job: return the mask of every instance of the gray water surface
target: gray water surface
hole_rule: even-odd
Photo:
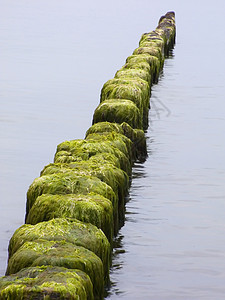
[[[136,164],[133,171],[133,179],[126,210],[126,221],[117,238],[111,277],[112,284],[108,299],[134,299],[173,300],[224,299],[225,265],[225,190],[224,186],[225,164],[224,138],[225,118],[225,55],[224,1],[190,1],[183,3],[177,0],[152,2],[143,0],[121,1],[57,1],[0,0],[0,41],[1,45],[0,60],[1,69],[0,78],[0,275],[4,275],[7,258],[7,248],[9,240],[15,230],[24,223],[26,192],[29,186],[45,165],[52,161],[57,144],[65,140],[83,138],[91,124],[93,113],[99,102],[99,95],[102,85],[111,78],[138,45],[141,34],[155,29],[160,16],[170,10],[176,11],[177,43],[172,57],[167,60],[158,84],[153,86],[151,100],[150,125],[146,135],[148,139],[148,160],[143,164]]]

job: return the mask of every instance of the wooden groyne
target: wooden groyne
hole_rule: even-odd
[[[100,103],[93,114],[93,124],[87,131],[84,139],[61,142],[57,147],[54,162],[44,167],[39,177],[35,179],[28,189],[26,211],[25,224],[16,230],[9,243],[9,256],[6,276],[0,278],[0,299],[104,299],[104,288],[109,285],[109,271],[111,263],[112,243],[113,239],[124,220],[125,197],[128,192],[133,162],[145,159],[147,154],[145,134],[148,124],[148,117],[150,105],[151,85],[157,82],[166,57],[174,46],[176,33],[174,12],[169,12],[160,18],[159,23],[155,30],[142,35],[138,48],[127,58],[123,67],[117,71],[114,78],[106,82],[101,91]]]

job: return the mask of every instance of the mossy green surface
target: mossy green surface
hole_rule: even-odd
[[[81,270],[69,269],[61,267],[43,266],[39,267],[32,267],[26,268],[13,275],[1,277],[0,280],[0,300],[26,300],[57,299],[94,300],[93,290],[93,286],[89,276]]]
[[[139,110],[142,115],[149,109],[150,87],[148,81],[141,79],[141,74],[145,74],[150,79],[150,75],[146,71],[135,69],[128,69],[124,70],[122,69],[117,72],[114,79],[108,81],[104,85],[101,91],[101,95],[100,102],[101,102],[107,99],[125,99],[130,100],[135,103]],[[146,79],[148,80],[148,78],[144,78]]]
[[[45,222],[41,222],[35,225],[26,224],[17,229],[11,239],[9,245],[9,259],[26,241],[33,241],[41,239],[51,241],[59,241],[64,240],[71,243],[75,245],[81,246],[95,253],[103,262],[105,278],[107,278],[109,273],[111,250],[110,245],[106,237],[102,231],[95,226],[89,223],[85,223],[74,219],[56,218]]]
[[[135,49],[133,53],[134,55],[143,54],[148,54],[152,56],[154,56],[158,58],[160,63],[160,68],[162,68],[164,63],[164,56],[160,48],[154,46],[150,46],[150,47],[145,46],[143,47],[139,47]]]
[[[149,74],[151,74],[151,70],[150,65],[147,61],[134,62],[130,61],[130,62],[125,63],[125,65],[123,65],[123,67],[119,70],[126,70],[133,69],[142,70],[148,73]],[[150,83],[147,79],[146,81],[148,81],[151,85],[151,77],[150,79]]]
[[[102,164],[109,163],[120,169],[124,170],[124,169],[121,164],[120,159],[115,155],[111,153],[99,153],[95,155],[90,157],[88,161],[95,163],[100,163]],[[125,164],[128,162],[124,161]]]
[[[113,145],[111,141],[104,141],[100,142],[92,140],[93,141],[82,140],[82,144],[80,140],[73,140],[69,141],[65,141],[57,146],[57,150],[54,161],[56,163],[65,163],[78,161],[85,160],[89,160],[93,156],[100,154],[104,155],[109,158],[109,154],[115,155],[119,159],[120,167],[123,170],[128,174],[132,173],[131,172],[131,164],[128,157],[114,145]],[[131,101],[132,105],[134,105]]]
[[[169,52],[173,47],[175,43],[176,34],[175,17],[175,13],[173,12],[169,12],[160,18],[159,23],[155,31],[156,32],[164,39],[165,47],[164,52],[167,57],[169,54]]]
[[[143,122],[142,120],[143,118],[141,113],[137,106],[130,100],[122,99],[107,99],[99,104],[99,105],[96,109],[93,116],[93,124],[100,122],[105,122],[105,121],[114,123],[118,123],[120,124],[124,122],[128,123],[132,128],[137,128],[142,129],[143,127]]]
[[[86,140],[88,141],[99,142],[104,142],[108,141],[109,142],[118,149],[126,155],[129,159],[130,160],[132,160],[132,141],[123,134],[122,134],[115,132],[104,132],[100,133],[93,133],[86,136]]]
[[[138,160],[142,161],[146,159],[147,155],[147,146],[145,134],[143,130],[139,129],[134,129],[129,126],[130,125],[125,122],[121,124],[121,126],[123,129],[124,133],[128,138],[132,140],[133,144],[133,152],[137,153],[136,154],[136,160]]]
[[[100,102],[106,100],[104,99],[108,99],[108,93],[107,87],[110,86],[118,86],[120,85],[131,86],[134,88],[138,88],[142,91],[142,95],[143,99],[145,99],[149,98],[150,94],[150,88],[149,84],[146,80],[137,77],[135,78],[132,77],[132,71],[136,71],[132,69],[123,70],[123,66],[121,70],[122,71],[127,71],[123,77],[121,73],[121,77],[111,79],[106,82],[103,86],[101,91]],[[120,70],[116,71],[119,72],[120,72]]]
[[[119,201],[122,201],[126,194],[128,190],[129,184],[129,178],[126,172],[114,166],[113,164],[105,162],[105,164],[88,160],[89,161],[84,161],[65,164],[56,163],[47,165],[40,174],[43,175],[47,175],[59,173],[65,173],[71,171],[77,175],[85,175],[94,176],[98,178],[104,182],[112,188]],[[115,203],[114,209],[117,209],[116,202]]]
[[[148,53],[143,53],[141,54],[139,53],[134,55],[134,54],[130,56],[126,59],[126,63],[134,63],[146,62],[150,65],[151,77],[152,83],[157,83],[160,71],[160,59],[155,56],[151,55]]]
[[[153,31],[152,32],[143,34],[140,40],[139,45],[141,47],[156,47],[160,48],[163,56],[164,54],[164,44],[165,44],[164,40],[157,32]]]
[[[149,66],[149,70],[147,70],[140,68],[135,67],[135,65],[134,64],[131,68],[131,64],[130,64],[128,69],[128,65],[124,66],[119,70],[116,72],[115,77],[116,79],[131,78],[134,80],[139,79],[141,79],[145,81],[150,85],[151,85],[151,78],[150,67],[147,63],[147,66]],[[116,98],[118,98],[118,94],[116,94]],[[109,98],[112,98],[110,95]],[[123,96],[122,98],[124,98]],[[128,97],[127,99],[129,99]]]
[[[89,250],[83,247],[72,244],[65,241],[55,241],[37,240],[34,242],[25,242],[11,257],[8,262],[8,266],[7,268],[6,275],[8,275],[16,273],[24,268],[30,267],[43,266],[55,266],[62,267],[70,269],[78,269],[86,273],[90,278],[92,282],[93,286],[94,299],[103,299],[104,284],[104,280],[103,265],[101,259],[95,254]]]
[[[132,147],[132,154],[136,153],[136,159],[139,160],[139,157],[142,161],[144,157],[145,158],[146,158],[147,152],[147,148],[145,134],[143,130],[139,129],[133,129],[128,123],[124,122],[122,124],[106,122],[98,122],[100,123],[96,123],[87,130],[86,136],[93,133],[101,133],[114,132],[118,133],[123,134],[127,137],[133,142]]]
[[[28,189],[27,193],[26,214],[28,214],[37,197],[43,194],[87,194],[93,192],[102,195],[108,199],[112,202],[114,207],[116,207],[117,198],[111,187],[96,177],[92,176],[82,175],[76,175],[72,172],[67,171],[69,172],[46,175],[40,177],[35,179]]]
[[[115,78],[107,81],[103,86],[101,91],[100,102],[101,102],[107,99],[126,99],[130,100],[135,103],[139,110],[142,115],[143,121],[143,127],[146,129],[148,126],[147,118],[149,110],[150,104],[150,95],[151,91],[150,87],[151,81],[151,74],[147,71],[140,69],[130,68],[124,69],[124,67],[116,72]]]
[[[76,195],[71,194],[65,195],[51,195],[45,194],[38,197],[31,209],[29,213],[27,218],[26,223],[34,225],[40,222],[48,221],[54,218],[66,218],[77,219],[83,222],[90,223],[96,226],[102,230],[108,239],[111,244],[112,244],[114,229],[113,208],[112,204],[109,200],[102,196],[98,194],[90,193],[91,194],[83,195],[80,194]]]
[[[86,131],[86,133],[85,137],[86,137],[90,134],[97,133],[116,132],[117,133],[124,134],[123,129],[122,129],[120,124],[116,123],[106,122],[101,122],[93,125]]]

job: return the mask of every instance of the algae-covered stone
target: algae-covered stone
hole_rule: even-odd
[[[131,164],[128,157],[114,145],[113,146],[112,141],[102,141],[101,143],[97,141],[92,141],[82,140],[82,144],[80,140],[73,140],[69,141],[65,141],[57,146],[57,153],[56,151],[54,162],[58,162],[63,163],[72,162],[82,160],[89,160],[93,156],[98,154],[102,154],[106,156],[106,157],[110,154],[115,155],[119,160],[120,165],[121,169],[130,174],[131,172]],[[65,151],[68,154],[65,157]]]
[[[34,225],[40,222],[48,221],[54,218],[68,218],[77,219],[83,222],[90,223],[100,228],[104,232],[110,243],[112,243],[113,234],[114,230],[113,207],[111,202],[106,198],[98,194],[90,193],[86,195],[77,194],[79,195],[68,194],[66,195],[51,195],[45,194],[38,197],[31,209],[27,217],[26,223]]]
[[[123,171],[123,167],[121,165],[120,161],[118,157],[111,153],[100,153],[90,157],[88,161],[95,163],[100,163],[102,164],[109,163],[113,165],[118,168],[122,169]]]
[[[151,74],[145,70],[132,68],[128,69],[123,68],[116,72],[115,78],[107,81],[103,86],[101,91],[100,102],[101,102],[107,99],[127,99],[133,101],[139,109],[143,119],[143,123],[144,129],[148,127],[147,117],[148,115],[150,104],[150,96],[151,88],[150,90],[151,78]]]
[[[109,277],[108,276],[110,264],[110,245],[106,237],[102,231],[95,226],[89,223],[85,223],[74,219],[56,218],[48,221],[39,223],[35,225],[26,224],[17,229],[13,235],[10,241],[9,246],[9,259],[26,241],[33,241],[41,239],[51,241],[59,241],[64,240],[71,243],[76,245],[81,246],[95,253],[103,262],[105,278]]]
[[[39,267],[32,267],[26,268],[13,275],[1,277],[0,280],[0,300],[12,300],[35,299],[59,299],[90,300],[94,300],[93,290],[93,286],[89,276],[83,271],[76,269],[69,269],[61,267],[43,266]]]
[[[114,132],[122,134],[124,133],[122,128],[121,128],[120,124],[116,123],[105,122],[101,122],[93,125],[86,131],[86,133],[85,137],[86,137],[90,134],[97,133]]]
[[[155,56],[151,55],[148,53],[142,53],[144,54],[137,53],[139,54],[129,56],[126,60],[126,63],[130,63],[137,64],[141,62],[147,62],[150,66],[151,75],[152,83],[157,83],[159,75],[160,69],[160,59]]]
[[[145,71],[132,69],[125,70],[121,70],[117,72],[115,78],[105,83],[101,91],[101,95],[100,102],[101,102],[107,99],[125,99],[130,100],[135,103],[143,117],[143,113],[145,115],[146,111],[148,111],[149,107],[150,87],[147,81],[142,79],[143,78],[136,76],[139,74],[145,72],[147,77],[149,75]]]
[[[160,67],[162,68],[164,63],[164,59],[161,49],[157,47],[152,46],[150,47],[138,47],[138,48],[134,50],[133,54],[135,55],[142,54],[148,54],[152,56],[154,56],[158,58],[160,62]]]
[[[145,134],[143,130],[139,129],[133,129],[129,124],[124,122],[121,124],[105,122],[98,122],[100,123],[96,123],[87,130],[86,136],[93,133],[115,132],[118,133],[123,134],[127,137],[133,142],[132,147],[132,153],[136,153],[136,159],[138,160],[142,160],[146,158],[147,152],[147,148]],[[101,164],[106,162],[101,161]],[[110,161],[111,164],[112,162],[115,166],[115,163]]]
[[[155,31],[151,31],[153,32],[143,34],[139,43],[139,46],[142,47],[159,47],[162,53],[163,56],[165,51],[164,48],[164,39]]]
[[[142,129],[143,127],[142,119],[142,115],[140,111],[136,105],[130,100],[122,99],[108,99],[100,103],[100,104],[96,109],[93,116],[93,124],[100,122],[104,122],[106,121],[120,124],[124,122],[128,123],[132,128],[137,128]]]
[[[94,299],[103,299],[104,284],[104,280],[103,265],[101,259],[95,254],[91,251],[83,247],[72,244],[65,241],[54,241],[38,240],[34,242],[25,242],[11,257],[8,262],[8,266],[7,268],[6,275],[8,275],[16,273],[24,268],[30,267],[43,266],[55,266],[62,267],[70,269],[78,269],[84,272],[89,276],[91,280],[93,285]]]
[[[93,133],[86,136],[86,140],[89,141],[99,142],[103,142],[107,141],[117,148],[122,152],[128,157],[129,157],[129,160],[132,160],[132,141],[123,134],[118,133],[114,132],[106,132],[102,133]]]
[[[145,80],[141,78],[135,77],[137,78],[133,78],[132,75],[133,69],[128,69],[126,70],[122,68],[121,70],[117,71],[116,75],[117,73],[118,75],[120,71],[124,71],[124,77],[122,73],[120,74],[120,78],[114,78],[109,80],[104,84],[102,89],[101,91],[100,102],[105,100],[109,98],[109,92],[111,92],[111,88],[113,87],[120,86],[130,86],[135,89],[136,88],[140,89],[142,92],[142,97],[144,101],[145,101],[149,100],[150,94],[150,87],[149,83]],[[127,99],[129,98],[124,98]]]
[[[145,134],[143,130],[139,129],[134,129],[129,126],[130,125],[125,122],[121,124],[121,126],[123,129],[124,133],[128,138],[132,140],[133,144],[133,148],[134,148],[133,152],[136,152],[136,160],[144,161],[146,159],[147,155],[147,146]]]
[[[89,160],[88,161],[84,161],[65,164],[56,163],[47,165],[40,174],[43,175],[47,175],[59,173],[65,173],[71,170],[74,174],[78,175],[82,174],[83,175],[95,176],[108,185],[112,188],[119,201],[123,201],[124,198],[127,193],[129,185],[129,178],[127,174],[122,170],[107,162],[103,164],[100,162],[93,162]],[[114,210],[117,210],[119,208],[116,206],[117,200],[114,204]]]
[[[101,195],[107,198],[112,202],[114,207],[116,207],[116,203],[117,199],[111,187],[106,184],[96,177],[92,176],[81,175],[77,176],[71,172],[61,173],[46,175],[40,177],[35,179],[28,189],[27,194],[26,213],[28,214],[37,197],[43,194],[87,194],[93,192]]]
[[[132,61],[128,63],[124,63],[126,64],[120,69],[122,70],[135,69],[139,70],[143,70],[149,74],[151,74],[151,70],[150,65],[147,61],[133,62]],[[151,82],[151,77],[150,79],[150,84]]]
[[[141,79],[145,81],[150,85],[151,85],[151,78],[150,67],[147,63],[146,67],[149,66],[149,70],[146,70],[142,68],[138,68],[130,65],[126,65],[116,72],[115,77],[116,79],[127,78],[137,79]],[[116,98],[118,98],[118,94],[116,94]],[[108,96],[111,98],[113,97]]]
[[[175,43],[176,32],[175,19],[175,13],[173,12],[167,12],[165,15],[160,18],[159,23],[155,31],[156,32],[164,39],[165,49],[164,48],[165,55],[169,55],[169,52],[173,47]]]

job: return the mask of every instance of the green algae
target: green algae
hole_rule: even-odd
[[[123,68],[116,72],[115,78],[107,81],[103,86],[101,91],[100,102],[101,102],[107,99],[125,99],[133,101],[139,109],[141,114],[143,115],[143,127],[146,129],[148,126],[147,118],[149,110],[150,104],[150,94],[151,90],[150,88],[151,78],[151,74],[141,69],[125,69]]]
[[[151,78],[150,67],[147,63],[147,66],[149,66],[149,70],[147,70],[140,68],[130,67],[133,65],[129,64],[131,65],[126,65],[116,72],[115,77],[116,79],[127,78],[137,79],[141,79],[145,81],[150,85],[151,83]],[[113,97],[108,96],[111,98]],[[115,97],[118,98],[118,96]],[[124,98],[123,96],[122,98]]]
[[[30,267],[22,270],[15,274],[8,276],[0,277],[0,299],[4,300],[41,299],[59,299],[90,300],[94,300],[93,290],[93,286],[89,276],[87,274],[80,270],[67,269],[62,267],[43,266],[39,267]]]
[[[133,152],[137,153],[136,154],[136,160],[143,161],[146,159],[147,155],[147,146],[145,134],[143,130],[139,129],[134,129],[129,126],[129,124],[125,123],[125,122],[121,124],[121,126],[123,129],[124,133],[133,143]]]
[[[70,171],[77,175],[85,175],[94,176],[98,178],[104,182],[112,188],[119,201],[124,201],[122,200],[127,193],[129,185],[129,178],[127,174],[122,170],[107,162],[103,164],[98,162],[94,162],[87,160],[89,161],[85,161],[70,163],[66,164],[66,163],[62,164],[58,163],[50,164],[45,167],[41,173],[41,175],[47,175],[59,173],[65,173]],[[114,205],[115,210],[118,208]],[[115,205],[118,204],[115,201]]]
[[[97,163],[106,164],[104,163],[109,163],[120,169],[124,170],[124,169],[121,164],[120,159],[118,157],[111,153],[98,153],[98,154],[91,156],[88,161],[90,162]],[[126,165],[126,162],[125,163]]]
[[[152,32],[143,34],[141,38],[139,43],[139,47],[156,47],[160,48],[163,56],[165,51],[164,48],[165,42],[164,40],[157,32],[153,31]]]
[[[95,176],[108,185],[112,188],[114,192],[117,200],[113,202],[113,211],[115,228],[115,234],[118,230],[119,222],[120,218],[124,218],[124,209],[125,205],[124,200],[129,188],[129,178],[127,173],[111,164],[106,162],[103,164],[100,162],[95,162],[89,161],[84,161],[71,163],[67,164],[62,164],[58,163],[50,164],[44,168],[40,175],[46,175],[71,172],[78,176],[81,175]],[[130,140],[123,135],[123,139],[127,139],[127,143]],[[99,139],[105,137],[105,135],[100,135]],[[99,134],[94,134],[95,136]]]
[[[114,132],[118,133],[123,134],[127,137],[132,141],[132,152],[135,157],[135,160],[143,160],[147,155],[147,148],[145,134],[143,130],[139,129],[133,129],[128,123],[124,122],[122,124],[106,122],[98,122],[100,123],[96,123],[90,127],[87,131],[86,136],[93,133],[97,133]],[[101,160],[101,164],[103,163]],[[119,167],[118,164],[117,167]],[[113,163],[115,166],[114,162]]]
[[[119,133],[113,132],[104,132],[100,133],[93,133],[86,136],[86,140],[88,141],[99,142],[103,142],[107,141],[109,142],[118,149],[126,155],[129,159],[130,160],[132,160],[132,141],[124,135]]]
[[[62,267],[70,269],[78,269],[86,273],[90,278],[92,282],[93,286],[94,299],[103,299],[104,284],[104,280],[103,267],[101,259],[95,254],[89,250],[83,247],[72,244],[65,241],[55,241],[37,240],[34,242],[25,242],[11,257],[8,262],[8,266],[7,268],[6,275],[8,275],[16,273],[24,268],[30,267],[43,266],[55,266]]]
[[[167,57],[169,54],[169,52],[173,47],[175,43],[176,34],[175,17],[175,13],[173,12],[168,12],[168,13],[160,18],[158,25],[155,31],[156,32],[163,38],[165,46],[164,52]]]
[[[105,278],[108,278],[110,263],[111,250],[110,245],[107,239],[102,230],[93,225],[89,223],[85,223],[74,219],[56,218],[45,222],[41,222],[35,225],[26,224],[17,229],[13,235],[10,241],[9,246],[9,260],[12,256],[25,242],[39,240],[39,239],[51,241],[59,241],[63,240],[78,246],[81,246],[93,252],[102,260],[104,269]]]
[[[157,83],[160,71],[160,60],[155,56],[148,54],[150,53],[145,53],[141,54],[139,53],[135,55],[134,54],[130,56],[126,59],[126,63],[132,63],[137,64],[142,62],[146,62],[150,65],[151,83]]]
[[[131,86],[134,88],[139,88],[142,92],[142,97],[145,101],[146,99],[148,100],[150,96],[150,87],[149,83],[145,80],[137,77],[135,78],[132,77],[132,71],[136,71],[132,69],[123,70],[123,68],[122,67],[121,71],[127,71],[127,73],[123,76],[122,77],[122,73],[120,78],[114,78],[107,81],[103,86],[101,91],[100,102],[103,101],[108,98],[109,95],[107,89],[108,86],[112,87],[113,86],[125,85],[126,86]],[[118,72],[121,70],[117,71]]]
[[[116,206],[117,198],[111,187],[106,184],[96,177],[92,176],[82,175],[76,175],[71,172],[64,172],[66,173],[61,173],[46,175],[36,178],[30,186],[27,192],[26,215],[28,214],[37,197],[43,194],[87,194],[93,192],[101,195],[107,198],[112,202],[114,207]]]
[[[105,122],[105,121],[114,123],[118,123],[120,124],[124,122],[128,123],[132,128],[136,128],[143,129],[142,115],[140,111],[136,105],[130,100],[124,99],[108,99],[104,101],[100,103],[100,104],[95,110],[93,117],[93,124],[100,122]]]
[[[34,225],[40,222],[48,221],[54,218],[68,218],[80,220],[80,221],[93,224],[94,225],[102,230],[112,245],[113,234],[114,230],[113,209],[112,203],[104,197],[98,194],[90,193],[91,194],[83,195],[80,194],[76,195],[67,194],[69,195],[50,195],[46,194],[38,197],[31,209],[29,213],[27,218],[26,223]]]
[[[62,143],[57,146],[57,153],[56,151],[54,162],[58,162],[63,163],[73,162],[83,160],[89,160],[93,156],[100,154],[104,155],[109,156],[108,154],[113,154],[119,159],[120,167],[123,170],[129,175],[131,172],[131,164],[128,157],[114,145],[113,145],[111,141],[102,141],[101,143],[97,141],[92,141],[82,140],[82,144],[80,140],[72,140],[70,141],[66,141]],[[67,155],[64,155],[66,151]]]
[[[130,61],[129,63],[125,63],[125,65],[119,70],[126,70],[133,69],[142,70],[148,73],[149,74],[151,74],[151,70],[150,65],[147,61],[134,62]],[[151,77],[150,75],[150,80],[145,80],[148,81],[150,85],[151,83]]]
[[[100,102],[101,102],[107,99],[123,99],[130,100],[135,103],[139,110],[142,115],[145,115],[146,111],[148,111],[149,107],[150,89],[149,83],[145,80],[142,79],[139,75],[144,74],[150,78],[150,74],[149,74],[142,70],[134,69],[130,69],[124,70],[122,69],[117,72],[114,79],[107,81],[102,88],[101,93]]]
[[[160,63],[160,68],[162,68],[164,63],[164,56],[160,48],[153,46],[149,47],[139,47],[135,49],[133,53],[134,55],[143,54],[148,54],[152,56],[154,56],[158,58]]]
[[[121,124],[115,123],[105,122],[101,122],[93,125],[86,131],[86,133],[85,137],[86,137],[90,134],[97,133],[116,132],[117,133],[124,134],[123,130],[120,125]]]

